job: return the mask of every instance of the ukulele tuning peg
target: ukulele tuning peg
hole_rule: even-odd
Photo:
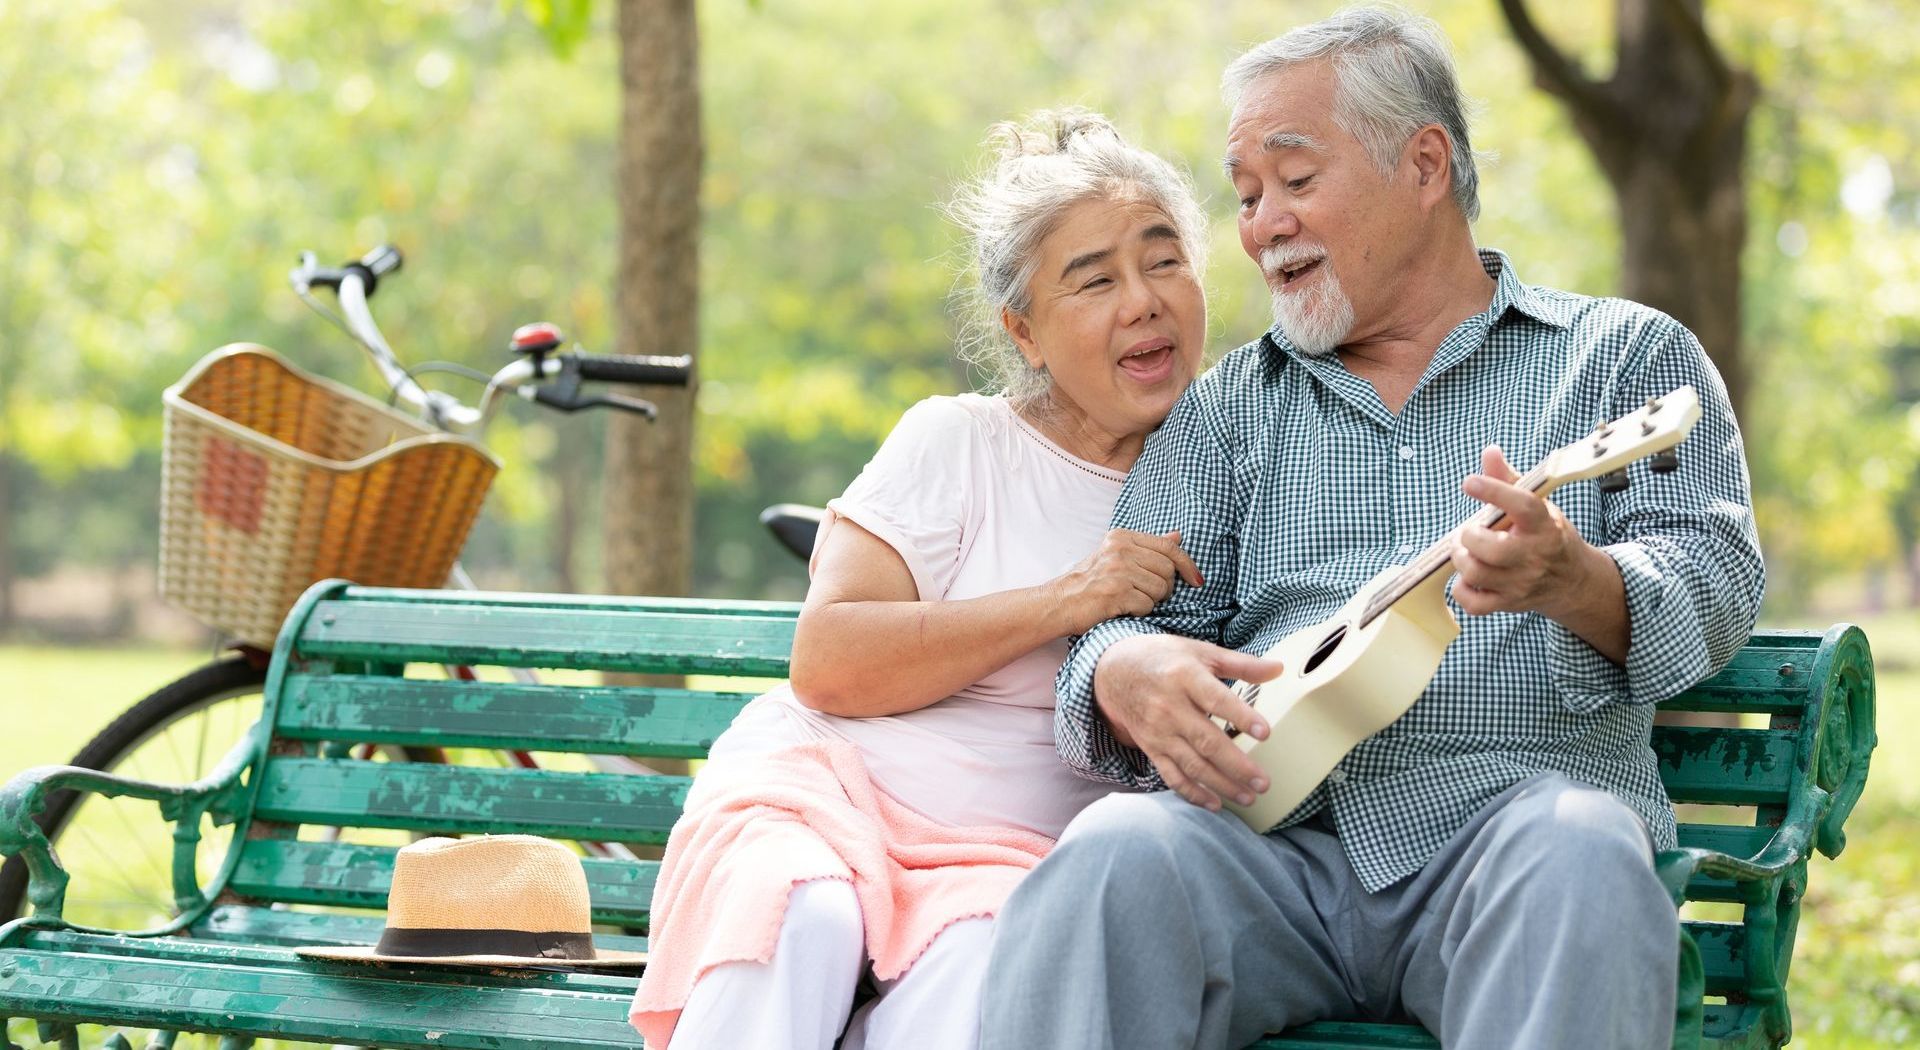
[[[1655,454],[1650,458],[1649,467],[1654,473],[1665,474],[1671,473],[1678,469],[1679,464],[1677,453],[1670,449]]]
[[[1628,488],[1630,483],[1627,472],[1624,468],[1600,476],[1598,480],[1598,487],[1601,492],[1607,494],[1612,494],[1624,491]]]

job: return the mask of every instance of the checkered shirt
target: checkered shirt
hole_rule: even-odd
[[[1530,775],[1551,771],[1614,792],[1645,819],[1658,849],[1675,846],[1675,819],[1649,742],[1653,705],[1713,673],[1747,641],[1765,583],[1741,439],[1721,379],[1694,336],[1670,317],[1639,304],[1523,285],[1502,253],[1482,250],[1481,261],[1498,285],[1490,306],[1447,335],[1398,416],[1337,359],[1299,353],[1278,328],[1231,353],[1193,384],[1147,443],[1115,507],[1114,526],[1158,533],[1176,529],[1206,579],[1199,589],[1182,584],[1148,616],[1108,620],[1077,639],[1058,679],[1056,742],[1063,759],[1084,776],[1149,789],[1166,786],[1143,753],[1119,744],[1093,702],[1093,670],[1106,647],[1127,636],[1169,631],[1258,655],[1295,630],[1327,619],[1378,572],[1406,563],[1481,507],[1459,490],[1487,445],[1498,444],[1522,473],[1556,449],[1686,383],[1700,391],[1703,416],[1679,449],[1680,471],[1661,477],[1636,464],[1627,491],[1603,495],[1591,481],[1566,486],[1551,496],[1582,536],[1612,556],[1624,579],[1632,642],[1624,668],[1613,663],[1567,629],[1537,614],[1457,615],[1463,628],[1426,691],[1402,718],[1355,748],[1279,827],[1329,809],[1355,871],[1370,892],[1415,872],[1493,796]]]

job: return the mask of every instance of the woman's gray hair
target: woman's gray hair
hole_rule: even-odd
[[[1104,117],[1084,108],[1036,112],[1024,122],[1003,122],[992,127],[988,141],[997,158],[989,170],[962,187],[946,211],[969,235],[973,266],[964,297],[967,315],[959,356],[985,373],[994,387],[1020,402],[1044,394],[1051,382],[1045,370],[1030,366],[1000,322],[1003,310],[1026,316],[1032,305],[1030,282],[1038,266],[1041,244],[1073,205],[1090,199],[1145,200],[1168,216],[1196,279],[1203,275],[1208,235],[1207,221],[1188,178],[1165,159],[1127,143]]]
[[[1393,172],[1406,143],[1422,126],[1439,125],[1451,141],[1451,190],[1457,206],[1470,222],[1479,215],[1478,176],[1468,134],[1464,103],[1446,37],[1434,21],[1388,6],[1346,8],[1328,19],[1298,28],[1247,51],[1226,68],[1222,85],[1229,107],[1237,105],[1243,92],[1257,79],[1301,63],[1330,57],[1337,76],[1334,120],[1363,144],[1383,176]]]

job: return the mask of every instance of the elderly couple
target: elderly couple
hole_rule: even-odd
[[[1001,393],[931,398],[912,408],[823,522],[795,638],[791,686],[756,699],[716,743],[672,838],[654,898],[654,956],[632,1010],[649,1047],[1239,1048],[1267,1032],[1319,1019],[1414,1019],[1451,1048],[1666,1047],[1674,1021],[1679,927],[1651,855],[1675,844],[1675,823],[1649,743],[1653,704],[1705,676],[1733,655],[1754,621],[1763,581],[1741,444],[1720,380],[1690,332],[1651,308],[1524,284],[1503,254],[1476,248],[1477,180],[1448,46],[1433,24],[1392,10],[1354,9],[1257,46],[1229,66],[1226,156],[1243,248],[1272,288],[1275,326],[1198,377],[1205,336],[1205,217],[1176,169],[1082,111],[1001,130],[999,161],[953,208],[972,236],[980,299],[1006,357]],[[1222,680],[1267,680],[1279,666],[1249,655],[1337,610],[1363,582],[1445,535],[1484,502],[1505,509],[1515,526],[1457,533],[1452,596],[1465,630],[1412,710],[1348,754],[1291,815],[1260,835],[1220,808],[1267,786],[1216,720],[1263,739],[1270,730]],[[1513,470],[1684,383],[1700,389],[1705,407],[1673,482],[1606,494],[1575,485],[1551,504],[1513,485]]]

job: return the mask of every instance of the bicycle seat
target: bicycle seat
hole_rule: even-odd
[[[792,503],[784,503],[768,507],[760,513],[760,522],[769,528],[781,544],[804,561],[810,559],[818,528],[824,514],[824,508]]]

